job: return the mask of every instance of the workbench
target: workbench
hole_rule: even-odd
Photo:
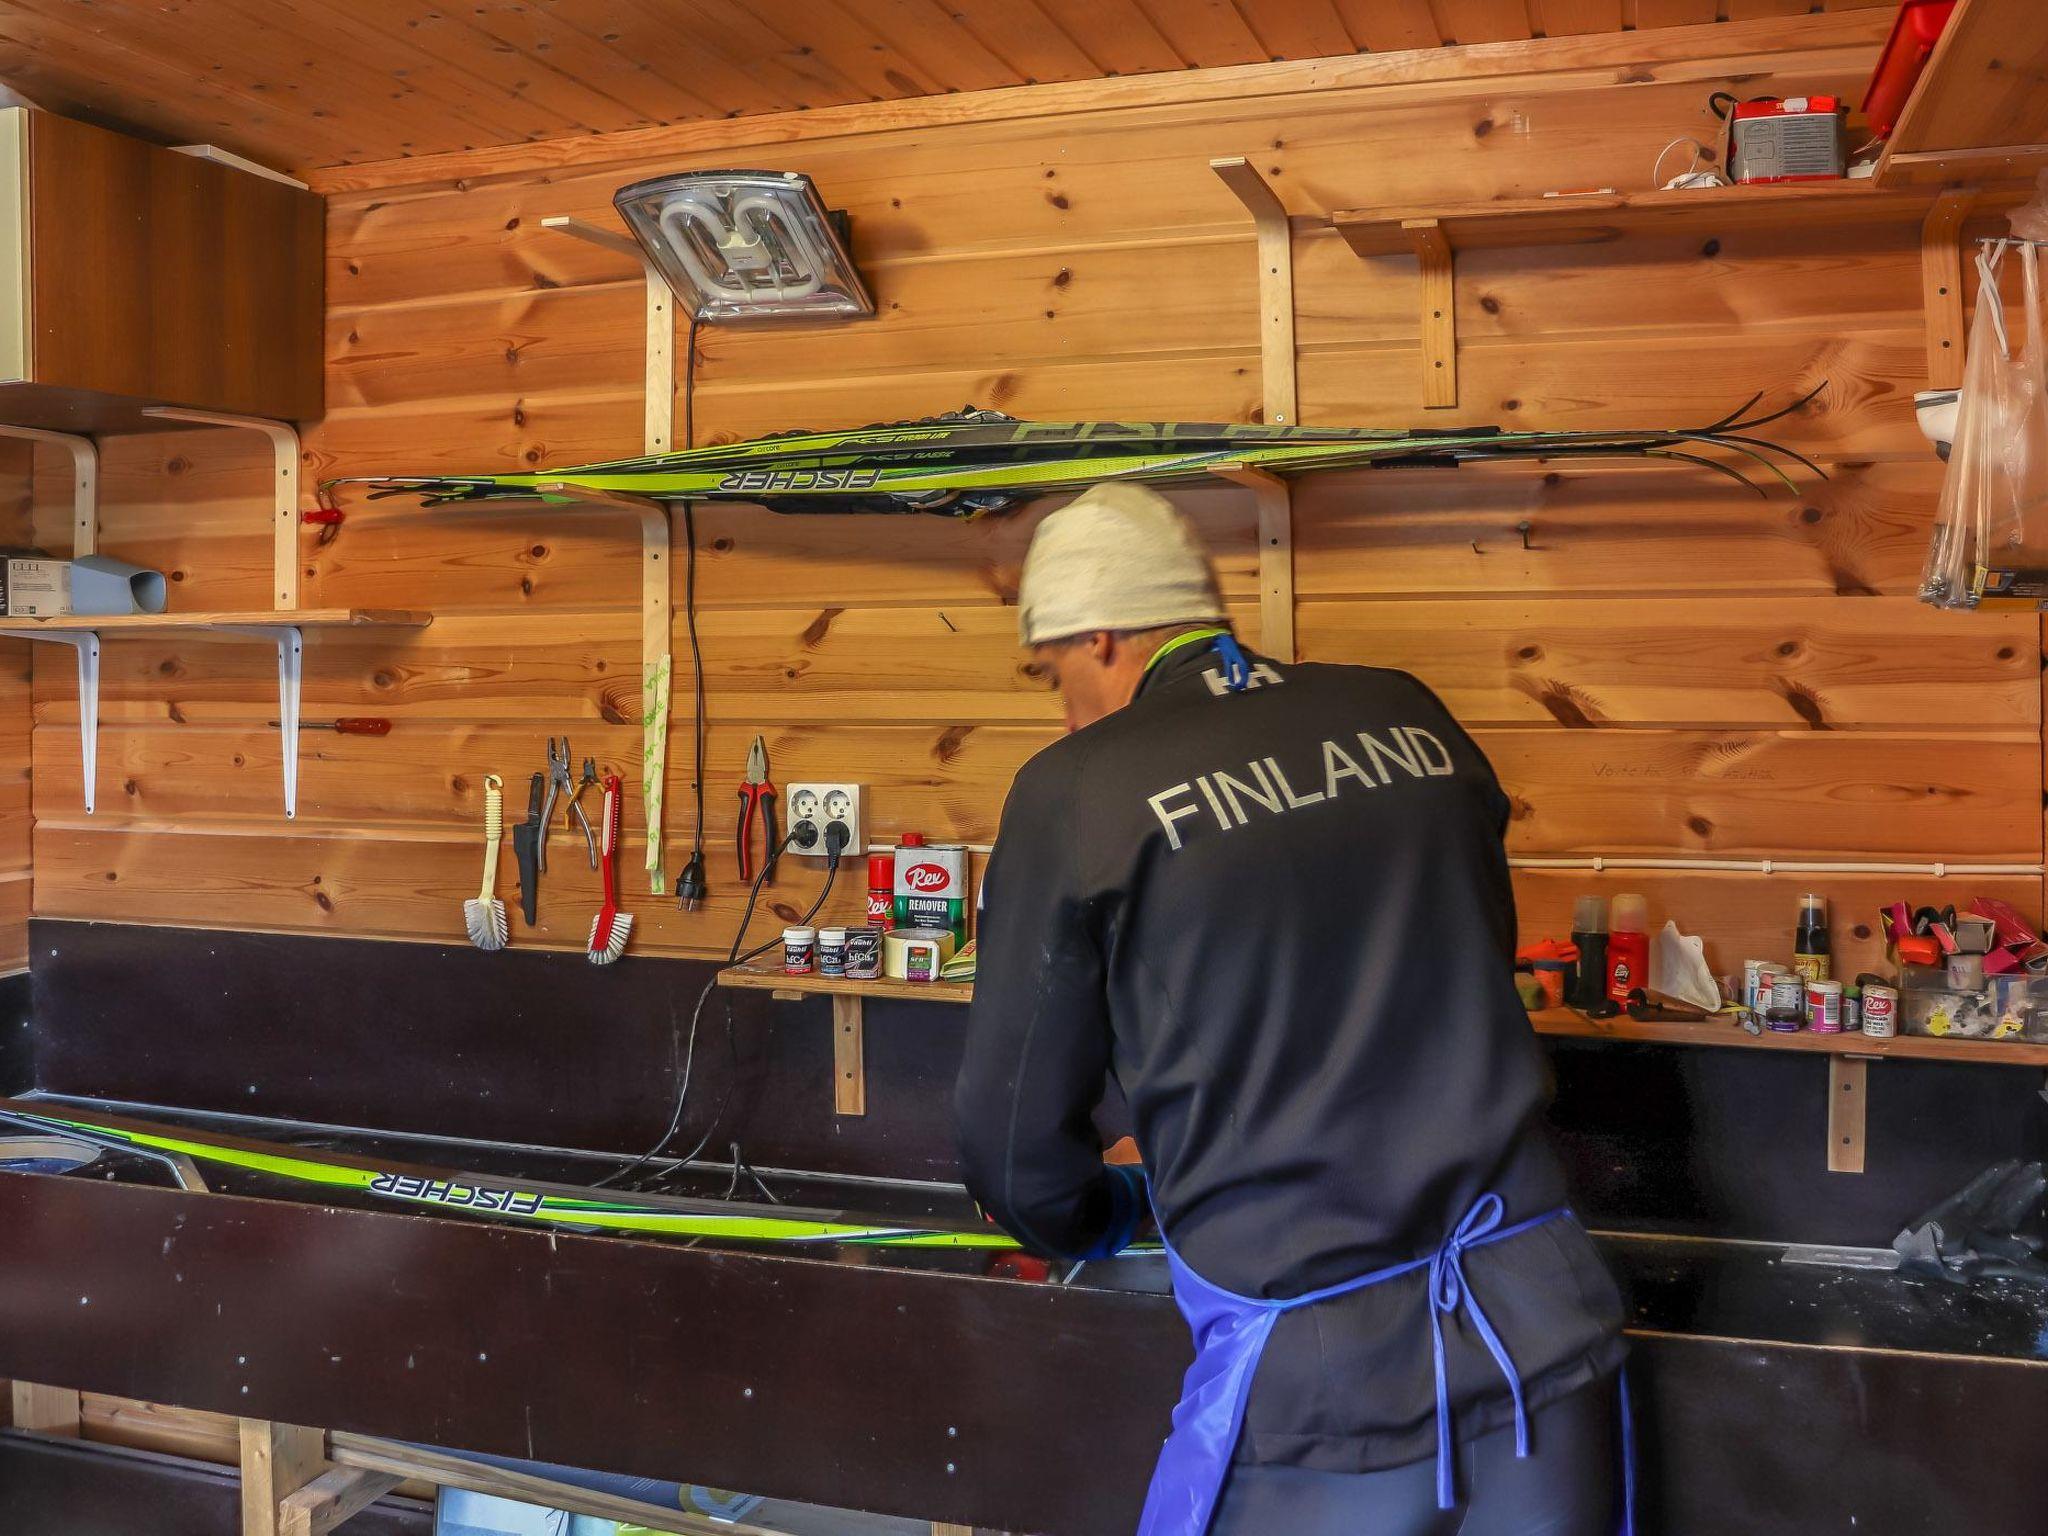
[[[990,1530],[1126,1536],[1190,1349],[1157,1258],[1042,1269],[979,1253],[885,1253],[852,1245],[790,1251],[556,1231],[225,1177],[214,1194],[181,1191],[156,1172],[121,1178],[0,1174],[1,1375],[241,1415],[251,1423],[401,1439],[698,1482]],[[2026,1529],[2048,1494],[2048,1471],[1988,1426],[2036,1423],[2048,1408],[2048,1298],[2026,1291],[1922,1282],[1799,1258],[1797,1246],[1880,1247],[1885,1205],[1918,1200],[1911,1166],[1843,1179],[1764,1144],[1783,1056],[1559,1041],[1557,1129],[1589,1222],[1630,1294],[1647,1531],[1789,1533],[1854,1513],[1861,1533]],[[120,1102],[127,1115],[485,1174],[590,1182],[640,1148],[663,1121],[672,1009],[693,999],[708,966],[649,963],[609,968],[599,998],[545,957],[41,923],[31,1058],[42,1103]],[[748,1109],[746,1154],[779,1196],[908,1221],[966,1216],[933,1113],[957,1060],[959,1008],[870,1003],[870,1113],[835,1117],[821,1079],[832,1058],[828,1005],[738,998],[737,1076],[727,1076],[721,1027],[699,1044],[708,1105],[730,1082]],[[1972,1165],[2039,1118],[1991,1097],[2028,1073],[1903,1062],[1887,1076],[1932,1086],[1882,1112],[1952,1120],[1973,1093]],[[408,1001],[403,1023],[375,1030],[362,976]],[[710,1153],[676,1188],[716,1195],[732,1176]],[[1923,1178],[1947,1191],[1953,1167],[1936,1157]],[[154,977],[147,1011],[121,981]],[[376,949],[384,970],[364,972],[356,948]]]

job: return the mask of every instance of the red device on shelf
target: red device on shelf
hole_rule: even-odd
[[[1874,138],[1888,139],[1958,0],[1904,0],[1861,103]]]
[[[1816,95],[1784,98],[1760,98],[1736,103],[1730,113],[1727,163],[1733,180],[1741,184],[1771,184],[1840,179],[1847,168],[1842,104],[1836,96]]]

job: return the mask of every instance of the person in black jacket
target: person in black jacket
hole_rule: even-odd
[[[1237,645],[1208,562],[1175,509],[1147,488],[1106,483],[1043,520],[1018,592],[1022,639],[1059,684],[1070,732],[1018,772],[985,877],[976,988],[955,1108],[967,1184],[987,1215],[1036,1252],[1077,1260],[1115,1254],[1153,1209],[1198,1353],[1155,1474],[1140,1536],[1317,1536],[1324,1532],[1606,1535],[1618,1514],[1616,1378],[1624,1355],[1619,1294],[1567,1202],[1562,1172],[1541,1131],[1545,1074],[1511,975],[1517,925],[1503,839],[1511,805],[1478,747],[1425,685],[1397,670],[1278,662]],[[1145,1171],[1105,1164],[1092,1114],[1113,1074],[1129,1104]]]

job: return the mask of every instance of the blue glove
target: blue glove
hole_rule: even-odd
[[[1112,1257],[1128,1246],[1149,1210],[1149,1196],[1146,1175],[1141,1165],[1106,1164],[1104,1169],[1111,1203],[1110,1220],[1106,1231],[1097,1244],[1080,1257],[1086,1261]]]

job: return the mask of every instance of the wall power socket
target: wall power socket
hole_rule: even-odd
[[[858,784],[805,782],[791,784],[785,787],[784,805],[788,823],[785,836],[807,823],[818,833],[808,848],[792,842],[787,852],[804,857],[822,859],[826,857],[826,832],[833,824],[843,825],[846,836],[841,859],[850,860],[865,854],[861,816],[861,788]]]

